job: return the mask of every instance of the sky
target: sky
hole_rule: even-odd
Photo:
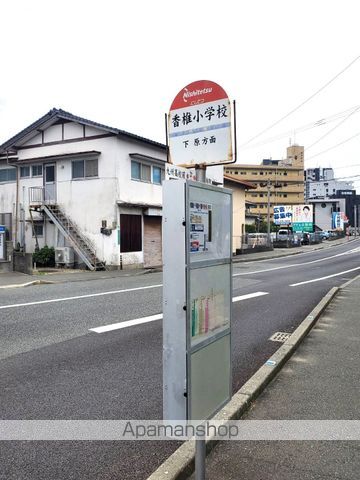
[[[3,0],[0,4],[1,25],[0,30],[1,63],[0,80],[0,144],[55,107],[89,119],[165,143],[164,117],[178,91],[191,82],[204,79],[219,83],[237,105],[238,163],[260,163],[263,158],[285,158],[287,146],[294,142],[305,147],[305,167],[334,167],[336,177],[354,177],[355,185],[360,193],[360,107],[360,47],[358,22],[360,6],[357,0],[252,0],[193,1],[134,0],[127,2],[111,0],[69,0],[53,1]],[[286,115],[311,96],[310,100],[292,114]],[[313,95],[337,75],[336,79],[317,95]]]

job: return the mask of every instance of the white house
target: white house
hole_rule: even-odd
[[[166,145],[114,128],[103,125],[78,117],[59,109],[53,109],[45,115],[0,146],[0,222],[6,223],[8,230],[12,235],[14,246],[18,245],[28,252],[33,252],[37,246],[71,246],[75,252],[75,263],[85,263],[89,268],[129,266],[155,266],[161,264],[161,217],[162,191],[161,184],[164,177],[166,158]]]

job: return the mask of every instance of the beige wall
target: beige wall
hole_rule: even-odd
[[[230,181],[224,180],[224,186],[232,190],[233,192],[233,252],[235,253],[237,249],[241,248],[241,237],[245,232],[245,187]]]

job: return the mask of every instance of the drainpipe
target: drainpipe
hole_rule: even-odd
[[[15,214],[15,222],[14,243],[14,247],[16,248],[18,241],[18,224],[19,204],[19,170],[17,165],[11,165],[9,162],[8,154],[8,150],[6,150],[7,162],[7,164],[11,166],[15,166],[16,170],[16,193]]]

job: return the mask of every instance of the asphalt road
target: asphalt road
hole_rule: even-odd
[[[139,276],[39,286],[0,291],[0,419],[147,419],[162,418],[161,319],[120,328],[119,324],[103,334],[89,329],[126,322],[161,313],[161,273]],[[233,389],[237,390],[264,362],[281,345],[268,339],[275,331],[292,332],[329,289],[360,273],[360,241],[304,254],[259,262],[234,264],[233,297],[260,292],[256,298],[237,299],[233,305]],[[168,442],[0,442],[0,480],[145,479],[176,448],[177,444]]]

